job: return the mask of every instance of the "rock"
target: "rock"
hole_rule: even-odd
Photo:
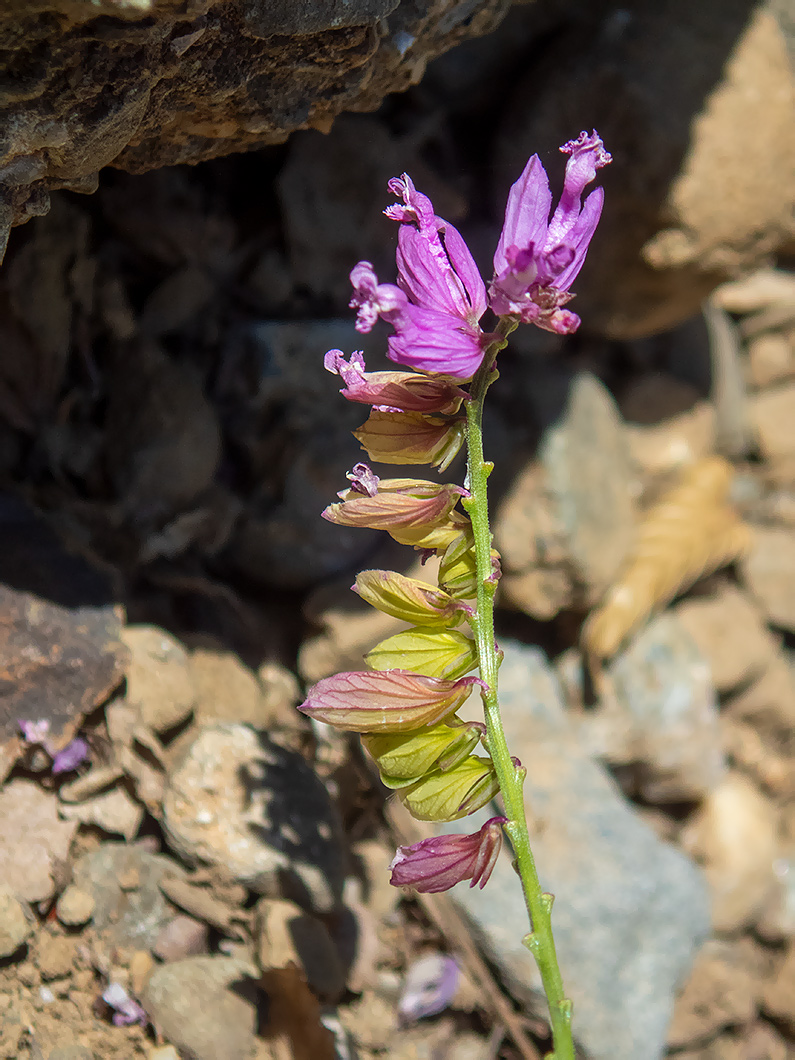
[[[145,812],[144,806],[133,798],[123,786],[117,786],[74,804],[60,804],[59,809],[60,816],[69,821],[95,825],[108,834],[119,834],[131,841],[137,834],[143,820]]]
[[[795,458],[795,434],[792,427],[795,416],[795,383],[764,390],[751,399],[751,411],[752,421],[757,435],[761,452],[764,458],[772,462]]]
[[[32,917],[26,911],[24,906],[14,895],[7,885],[1,885],[0,890],[0,959],[9,957],[14,954],[30,935],[33,929]]]
[[[777,849],[777,820],[774,808],[747,779],[737,774],[729,774],[717,789],[711,792],[683,832],[681,838],[682,846],[702,864],[711,894],[713,927],[719,932],[730,933],[752,925],[759,914],[774,882],[773,865]]]
[[[603,709],[582,719],[582,726],[591,746],[611,763],[631,766],[638,793],[651,803],[680,802],[699,798],[719,785],[725,771],[718,708],[708,666],[691,636],[673,614],[665,613],[653,619],[614,660],[608,669],[608,687],[613,688]]]
[[[40,786],[28,780],[13,779],[0,790],[0,879],[19,898],[32,902],[44,901],[51,898],[56,888],[52,876],[56,864],[67,860],[71,842],[77,827],[76,823],[62,821],[58,817],[58,804],[52,794],[42,790]]]
[[[795,302],[795,277],[789,272],[768,267],[759,269],[740,279],[725,283],[715,290],[714,300],[720,307],[733,314],[742,315],[770,308],[777,305]]]
[[[80,857],[73,866],[74,884],[93,897],[95,905],[92,921],[94,929],[101,934],[107,933],[112,943],[119,947],[140,949],[153,946],[162,928],[173,916],[158,884],[165,875],[184,875],[184,870],[173,860],[163,855],[152,854],[137,846],[118,843],[105,843],[97,849]]]
[[[500,699],[509,747],[528,769],[525,791],[533,847],[543,887],[556,895],[553,923],[564,983],[576,1010],[575,1032],[582,1047],[595,1060],[658,1060],[663,1054],[675,988],[688,971],[695,951],[709,931],[708,899],[700,873],[681,852],[660,841],[629,806],[603,768],[588,757],[566,716],[552,671],[543,674],[539,650],[502,641],[505,657],[500,672]],[[533,958],[521,942],[527,915],[509,853],[503,852],[485,891],[460,887],[452,895],[472,920],[474,932],[515,997],[541,1014],[545,1009]],[[440,831],[471,832],[494,812],[486,807],[479,815],[441,826]]]
[[[678,1049],[695,1046],[708,1040],[725,1027],[743,1025],[751,1022],[757,1014],[757,982],[734,948],[725,942],[709,940],[696,958],[691,973],[676,1002],[667,1040],[669,1048]]]
[[[644,472],[651,475],[668,474],[713,453],[715,449],[715,408],[710,402],[699,402],[688,411],[660,423],[649,425],[626,424],[625,430],[633,462]]]
[[[598,129],[615,161],[598,175],[606,190],[604,213],[584,270],[576,280],[577,310],[589,327],[614,338],[628,338],[660,332],[693,315],[709,290],[722,280],[746,270],[791,238],[791,191],[795,174],[795,142],[791,120],[795,90],[785,34],[768,3],[750,10],[745,2],[695,6],[684,0],[667,0],[656,4],[635,4],[620,11],[586,4],[560,29],[541,62],[533,62],[523,81],[512,89],[496,151],[498,180],[495,202],[501,206],[507,189],[534,150],[546,161],[574,134],[571,115],[577,115],[577,128]]]
[[[172,1045],[166,1045],[164,1046],[154,1046],[147,1054],[147,1060],[181,1060],[177,1051]]]
[[[148,1015],[164,1037],[197,1060],[248,1060],[254,1047],[257,1024],[257,1008],[250,980],[258,977],[257,971],[246,961],[236,958],[211,956],[207,957],[191,957],[155,968],[145,985],[141,997],[141,1002]]]
[[[795,373],[795,345],[790,337],[781,333],[769,332],[758,335],[748,344],[748,380],[752,386],[760,389],[791,378]]]
[[[756,926],[756,932],[765,941],[776,943],[795,938],[795,851],[790,850],[787,856],[780,856],[775,859],[773,866],[775,881]]]
[[[48,1060],[96,1060],[96,1054],[88,1047],[78,1044],[57,1047],[48,1054]]]
[[[374,531],[337,526],[318,517],[326,505],[335,501],[337,492],[346,486],[345,472],[362,459],[362,448],[350,433],[365,421],[366,407],[345,401],[339,394],[341,380],[323,369],[324,354],[332,347],[348,352],[363,348],[370,371],[382,365],[384,344],[381,335],[363,336],[356,333],[353,319],[341,320],[259,323],[250,335],[258,356],[262,395],[258,408],[259,418],[271,417],[277,428],[259,444],[264,456],[254,459],[252,473],[266,484],[237,525],[221,559],[230,569],[261,584],[302,590],[353,565],[366,556],[380,536]],[[278,464],[272,453],[279,452]]]
[[[609,393],[595,377],[584,373],[575,378],[563,421],[548,431],[541,445],[540,458],[546,473],[548,489],[567,537],[571,561],[591,603],[597,600],[614,579],[626,555],[634,535],[635,515],[633,484],[627,441],[619,414]]]
[[[44,929],[37,936],[35,948],[35,960],[42,979],[47,981],[65,978],[69,976],[73,969],[75,954],[75,943],[74,939],[54,934]]]
[[[141,721],[157,733],[166,732],[185,720],[193,708],[196,697],[188,654],[180,643],[169,634],[155,626],[136,625],[125,627],[121,637],[132,655],[126,672],[127,689],[126,699],[139,707]]]
[[[179,914],[162,927],[152,949],[153,953],[166,963],[206,952],[209,932],[207,925],[189,916]]]
[[[195,711],[197,724],[211,724],[216,721],[244,723],[262,726],[264,719],[264,708],[262,691],[252,671],[244,665],[235,653],[219,648],[197,647],[190,654],[190,671],[196,699]]]
[[[138,525],[159,524],[190,506],[212,482],[220,459],[220,429],[215,410],[204,394],[201,382],[190,368],[167,355],[152,343],[141,343],[133,355],[125,348],[125,370],[111,373],[104,450],[108,474],[125,513]]]
[[[326,927],[321,920],[305,913],[293,903],[281,900],[261,899],[256,910],[257,954],[259,965],[263,970],[286,967],[291,964],[300,969],[311,989],[320,997],[330,1001],[338,1001],[345,992],[346,974],[338,951]]]
[[[223,4],[207,0],[192,8],[144,3],[125,8],[113,3],[64,5],[58,0],[50,0],[35,12],[11,8],[0,22],[0,42],[8,56],[0,101],[9,119],[0,157],[3,225],[17,224],[48,209],[48,190],[60,186],[87,193],[96,189],[98,170],[109,164],[135,172],[201,160],[268,144],[280,144],[297,128],[330,129],[335,116],[344,110],[373,111],[387,94],[419,81],[429,61],[458,42],[494,30],[510,5],[502,0],[482,0],[464,13],[439,0],[415,10],[392,0],[360,0],[295,6],[291,1]],[[84,75],[72,84],[64,72],[79,67]],[[113,97],[96,106],[110,82],[114,87]],[[38,48],[47,39],[48,61],[41,63]],[[43,23],[57,28],[44,35]]]
[[[70,883],[59,897],[56,906],[56,913],[61,923],[70,927],[83,925],[91,919],[95,906],[95,901],[91,894]]]
[[[743,579],[751,594],[755,597],[770,622],[791,632],[795,632],[795,541],[791,531],[773,527],[754,527],[751,551],[740,561]]]
[[[777,643],[766,627],[759,611],[749,600],[747,596],[729,584],[724,584],[712,595],[692,597],[679,603],[674,610],[677,619],[692,638],[709,665],[713,684],[718,692],[723,693],[730,691],[760,675],[773,659],[777,650]]]
[[[781,1023],[789,1036],[795,1033],[795,944],[791,944],[783,963],[772,982],[767,985],[763,995],[763,1008],[766,1014],[774,1019],[777,1023]]]
[[[326,912],[338,906],[344,875],[344,848],[339,823],[326,790],[300,755],[279,747],[247,726],[230,724],[205,727],[200,731],[168,779],[163,806],[163,825],[173,846],[185,860],[219,865],[237,881],[259,893],[294,899],[312,911]]]

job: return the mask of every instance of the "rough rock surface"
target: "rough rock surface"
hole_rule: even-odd
[[[277,746],[246,725],[218,725],[203,728],[169,778],[163,802],[164,827],[174,847],[189,861],[221,865],[234,879],[259,892],[291,898],[317,912],[327,912],[339,904],[344,874],[344,853],[336,814],[325,789],[300,755]]]
[[[419,81],[429,60],[463,40],[493,30],[509,7],[508,0],[482,0],[466,3],[442,0],[420,5],[399,0],[316,0],[300,4],[287,0],[99,0],[40,0],[33,4],[12,0],[0,15],[0,44],[4,68],[0,81],[0,257],[9,226],[48,211],[48,191],[60,187],[86,193],[96,189],[99,170],[109,164],[132,171],[201,160],[285,140],[297,128],[327,129],[342,110],[375,110],[385,95]]]
[[[500,672],[500,699],[509,745],[528,769],[525,794],[534,851],[543,887],[556,895],[553,924],[564,980],[576,1010],[579,1042],[593,1060],[656,1060],[663,1054],[675,988],[686,975],[695,951],[710,930],[706,887],[696,867],[680,852],[659,840],[623,798],[603,768],[590,759],[565,714],[557,681],[538,649],[502,641],[505,656]],[[526,915],[509,854],[503,853],[486,890],[459,888],[454,896],[474,922],[475,930],[518,998],[537,1000],[540,986],[535,965],[515,925],[525,923]],[[485,807],[480,816],[439,826],[442,831],[469,832],[494,812]]]

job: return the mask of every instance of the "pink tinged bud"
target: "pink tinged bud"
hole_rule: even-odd
[[[374,409],[363,426],[353,433],[372,461],[394,464],[427,464],[445,470],[462,446],[465,436],[465,425],[461,422],[451,422],[428,417],[416,412],[388,412]]]
[[[521,320],[561,334],[571,333],[580,325],[577,315],[561,308],[571,297],[569,289],[583,265],[588,247],[601,213],[604,192],[595,189],[581,207],[581,196],[586,185],[594,180],[597,169],[612,161],[598,135],[584,133],[560,149],[570,155],[560,202],[552,218],[548,220],[551,198],[547,175],[537,156],[532,157],[509,193],[504,225],[494,258],[494,276],[490,289],[491,308],[499,315],[518,315]]]
[[[456,413],[467,396],[465,391],[451,383],[423,375],[393,371],[366,373],[363,355],[360,351],[353,352],[347,363],[341,350],[331,350],[325,355],[324,364],[326,370],[339,375],[346,385],[340,392],[349,400],[390,410],[451,415]]]
[[[361,261],[351,270],[350,279],[355,292],[349,305],[357,310],[356,329],[362,333],[370,332],[380,316],[389,323],[399,316],[407,302],[405,293],[392,284],[380,284],[370,262]]]
[[[382,672],[345,672],[322,680],[310,689],[306,700],[298,709],[309,716],[327,724],[351,731],[363,733],[385,733],[412,730],[439,723],[454,713],[468,697],[473,685],[483,683],[471,676],[454,681],[432,678],[401,669]]]
[[[508,820],[503,817],[493,817],[478,832],[470,835],[448,835],[430,838],[409,846],[399,847],[390,867],[392,871],[390,883],[395,886],[410,886],[421,893],[434,893],[447,890],[460,882],[470,880],[470,887],[478,886],[482,889],[488,881],[498,858],[502,846],[503,826]]]
[[[420,625],[459,624],[464,615],[464,609],[447,593],[431,585],[395,572],[382,570],[369,570],[358,574],[353,588],[365,601],[382,612],[400,620]]]
[[[396,542],[427,552],[444,551],[457,536],[470,524],[467,516],[453,509],[445,521],[430,527],[407,528],[403,527],[395,527],[389,528],[390,535]]]
[[[473,813],[491,800],[499,791],[499,786],[491,759],[471,755],[450,770],[435,770],[425,775],[413,785],[398,792],[400,799],[416,819],[429,821],[446,821],[455,820]]]
[[[460,487],[450,484],[437,485],[428,481],[407,479],[378,480],[376,475],[377,491],[374,495],[356,490],[358,483],[368,483],[368,478],[361,470],[353,482],[353,488],[341,494],[342,502],[327,507],[321,514],[327,520],[341,525],[393,530],[397,528],[409,528],[413,530],[426,530],[445,523],[458,500],[466,492]],[[356,468],[367,468],[365,464]]]

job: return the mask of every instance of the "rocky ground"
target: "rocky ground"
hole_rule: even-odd
[[[366,566],[409,570],[416,557],[370,532],[339,529],[318,518],[360,453],[349,433],[362,419],[321,366],[326,349],[360,347],[347,306],[349,267],[363,257],[388,276],[394,236],[381,214],[387,177],[406,169],[487,260],[500,222],[501,176],[522,139],[495,92],[476,89],[537,14],[519,8],[500,32],[432,64],[424,82],[371,116],[344,115],[327,137],[310,132],[257,154],[135,176],[106,170],[92,199],[57,193],[50,213],[13,233],[0,275],[0,674],[0,1058],[51,1060],[348,1060],[537,1060],[548,1045],[535,971],[519,940],[525,915],[507,854],[486,889],[420,897],[389,887],[387,867],[396,846],[422,834],[382,787],[355,740],[309,723],[294,710],[308,684],[339,669],[361,668],[364,653],[399,626],[370,612],[349,590],[352,572]],[[730,199],[734,231],[756,232],[748,261],[720,259],[742,276],[703,299],[721,240],[696,224],[690,264],[703,278],[693,290],[678,258],[653,291],[640,265],[590,330],[585,307],[603,287],[597,242],[583,278],[584,329],[571,339],[521,331],[503,355],[487,422],[497,541],[503,556],[499,617],[502,701],[511,745],[527,767],[534,846],[545,886],[556,894],[554,921],[580,1045],[593,1060],[780,1060],[795,1055],[795,265],[773,221]],[[731,468],[729,500],[714,531],[665,542],[675,597],[652,608],[613,658],[595,659],[583,624],[622,576],[648,511],[700,461],[718,454]],[[762,15],[734,58],[774,77]],[[628,200],[605,219],[606,258],[631,271],[619,228]],[[726,563],[709,546],[737,517],[748,532]],[[370,368],[383,356],[384,334],[364,337]],[[543,126],[541,105],[526,127]]]

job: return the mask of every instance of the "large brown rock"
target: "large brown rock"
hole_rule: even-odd
[[[606,192],[605,210],[586,265],[576,284],[575,308],[588,327],[615,338],[631,338],[666,330],[694,315],[706,294],[719,282],[746,269],[793,237],[792,205],[795,186],[795,80],[787,48],[792,31],[781,1],[726,0],[720,4],[695,4],[687,0],[631,0],[617,8],[584,4],[513,91],[497,150],[498,178],[494,203],[499,204],[531,153],[538,152],[558,187],[564,163],[556,148],[585,128],[597,128],[613,158],[613,165],[598,174]]]
[[[429,60],[463,40],[493,30],[509,7],[509,0],[485,0],[464,4],[443,0],[421,4],[388,0],[124,0],[10,0],[0,8],[0,259],[10,226],[47,211],[53,187],[91,193],[96,188],[99,169],[110,164],[136,173],[159,166],[198,161],[285,140],[292,131],[302,128],[327,129],[342,110],[375,110],[385,95],[419,81]]]

